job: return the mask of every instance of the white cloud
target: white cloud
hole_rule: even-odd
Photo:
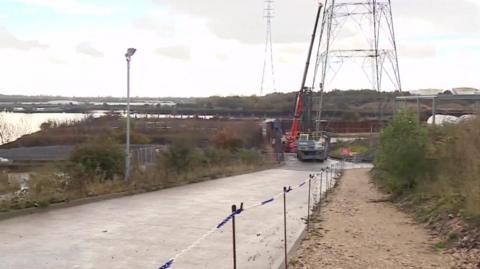
[[[400,18],[419,20],[428,23],[433,31],[428,34],[456,35],[465,34],[480,34],[480,6],[477,1],[465,0],[407,0],[400,0],[392,3],[396,15]],[[414,27],[410,30],[419,30]]]
[[[217,60],[222,61],[226,61],[228,58],[229,57],[225,54],[220,52],[217,52],[215,56]]]
[[[114,23],[93,28],[77,28],[73,31],[53,27],[39,31],[19,30],[13,25],[6,25],[15,35],[0,27],[0,48],[10,48],[0,51],[0,56],[6,64],[0,66],[3,92],[33,94],[88,95],[92,96],[104,95],[121,96],[125,95],[125,51],[129,46],[139,49],[132,61],[132,94],[142,96],[198,96],[234,94],[259,94],[264,55],[264,22],[262,16],[263,1],[242,0],[155,0],[159,5],[135,16]],[[480,66],[480,55],[474,52],[480,45],[480,41],[458,37],[452,38],[453,29],[467,23],[456,14],[450,16],[445,7],[428,6],[423,3],[435,1],[419,0],[418,10],[407,8],[413,0],[393,1],[400,57],[400,66],[405,89],[438,87],[445,88],[463,85],[480,86],[480,81],[477,74]],[[276,2],[276,16],[273,27],[276,84],[279,91],[292,91],[298,89],[304,66],[316,8],[315,1],[300,0],[296,1],[280,0]],[[336,86],[344,88],[361,88],[370,86],[360,68],[347,68],[336,77]],[[14,0],[47,5],[60,12],[78,14],[78,10],[67,6],[81,4],[80,12],[87,14],[100,14],[94,5],[83,6],[81,1]],[[359,44],[353,28],[348,28],[347,34],[338,39],[338,46]],[[473,11],[462,11],[475,26],[475,19],[471,15],[480,12],[479,8]],[[467,30],[459,31],[458,35],[473,35],[475,29],[467,25]],[[455,27],[445,26],[439,20],[453,21]],[[96,58],[85,57],[77,52],[95,56],[104,56]],[[48,41],[49,50],[41,50],[32,48],[47,48],[43,43]],[[428,10],[434,7],[442,10]]]
[[[12,34],[6,29],[4,27],[0,27],[0,49],[7,49],[28,50],[36,48],[43,49],[49,48],[48,47],[48,45],[43,44],[36,40],[23,40],[19,39]]]
[[[103,57],[104,55],[104,53],[94,48],[90,43],[86,42],[82,42],[78,44],[76,48],[77,53],[79,53],[91,56],[92,57]]]
[[[219,37],[225,39],[234,39],[246,43],[260,43],[264,42],[265,36],[265,22],[263,17],[264,13],[264,2],[257,0],[233,0],[229,1],[219,0],[205,0],[201,1],[183,0],[152,0],[162,5],[169,7],[173,13],[187,14],[207,19],[207,26]],[[275,12],[276,16],[273,23],[274,41],[284,43],[303,41],[309,37],[317,8],[316,1],[275,1]]]
[[[48,7],[59,13],[78,14],[103,15],[107,15],[112,13],[112,8],[103,7],[93,4],[83,3],[77,0],[11,0],[19,2],[29,5],[35,5]]]
[[[188,47],[178,46],[169,46],[171,47],[167,47],[155,48],[154,53],[158,55],[167,57],[184,61],[190,61],[191,59],[191,53],[189,48]]]
[[[399,53],[403,56],[401,57],[417,58],[415,59],[431,58],[435,57],[437,54],[437,48],[432,44],[408,44],[403,45],[403,43],[399,48]]]
[[[175,30],[175,24],[174,20],[160,21],[158,20],[158,16],[161,16],[161,18],[165,18],[165,14],[157,14],[157,17],[153,15],[145,16],[141,18],[134,20],[133,25],[136,28],[153,32],[160,36],[169,37],[173,37]]]

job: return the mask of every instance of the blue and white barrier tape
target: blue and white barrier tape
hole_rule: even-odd
[[[265,205],[274,201],[276,199],[272,198],[270,199],[269,199],[265,201],[261,202],[261,205]]]
[[[275,199],[281,196],[285,193],[288,193],[299,188],[303,187],[307,182],[312,181],[318,180],[321,174],[329,169],[322,169],[320,173],[314,174],[308,179],[298,185],[297,187],[293,188],[291,186],[285,187],[283,192],[279,193],[272,198],[263,201],[250,207],[243,209],[241,208],[233,212],[220,222],[217,226],[206,233],[192,244],[177,254],[172,258],[165,262],[162,266],[158,267],[158,269],[166,269],[171,268],[177,259],[182,256],[200,243],[214,232],[219,229],[226,225],[232,218],[238,215],[247,210],[253,209],[253,208],[266,205],[275,201]]]
[[[164,264],[157,269],[165,269],[170,268],[173,264],[174,261],[175,260],[171,259]]]
[[[218,229],[222,228],[224,225],[228,223],[231,219],[237,215],[238,215],[244,210],[241,208],[239,209],[238,209],[234,212],[232,213],[219,223],[216,227]]]

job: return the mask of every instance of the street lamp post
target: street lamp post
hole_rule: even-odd
[[[125,180],[128,180],[130,175],[130,65],[131,57],[135,54],[136,50],[135,48],[129,48],[126,54],[125,55],[127,63],[127,107],[126,128],[126,138],[125,159]]]

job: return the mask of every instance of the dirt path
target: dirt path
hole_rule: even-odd
[[[342,180],[338,189],[329,197],[330,203],[324,208],[319,217],[315,217],[312,231],[302,243],[296,257],[292,260],[293,268],[363,268],[452,268],[453,260],[450,256],[436,252],[432,246],[435,242],[420,225],[415,224],[413,220],[390,204],[377,201],[383,197],[369,182],[369,177],[367,168],[347,171]]]

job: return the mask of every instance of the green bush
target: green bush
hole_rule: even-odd
[[[163,154],[162,158],[167,167],[173,170],[179,175],[183,170],[187,170],[194,161],[195,159],[194,152],[193,148],[189,145],[184,143],[176,143],[169,146],[167,151]]]
[[[242,148],[244,144],[242,139],[236,137],[234,133],[230,130],[225,129],[216,133],[212,140],[213,144],[218,148],[232,151],[236,151]]]
[[[123,171],[125,155],[120,145],[113,142],[113,141],[107,139],[103,141],[99,140],[83,144],[76,147],[71,154],[70,159],[71,164],[88,176],[103,175],[105,179],[113,179],[115,175],[122,175]]]
[[[418,180],[428,172],[428,168],[426,156],[428,137],[427,129],[417,123],[414,115],[406,110],[402,110],[394,118],[386,128],[382,132],[380,136],[380,145],[374,161],[377,174],[377,178],[388,190],[394,194],[399,195],[413,190],[416,185]]]
[[[203,149],[204,155],[209,165],[219,164],[223,164],[232,162],[234,158],[234,155],[228,150],[212,148]]]
[[[242,162],[249,165],[256,164],[260,163],[262,161],[262,157],[260,153],[256,150],[250,149],[240,149],[237,154],[241,162]]]

